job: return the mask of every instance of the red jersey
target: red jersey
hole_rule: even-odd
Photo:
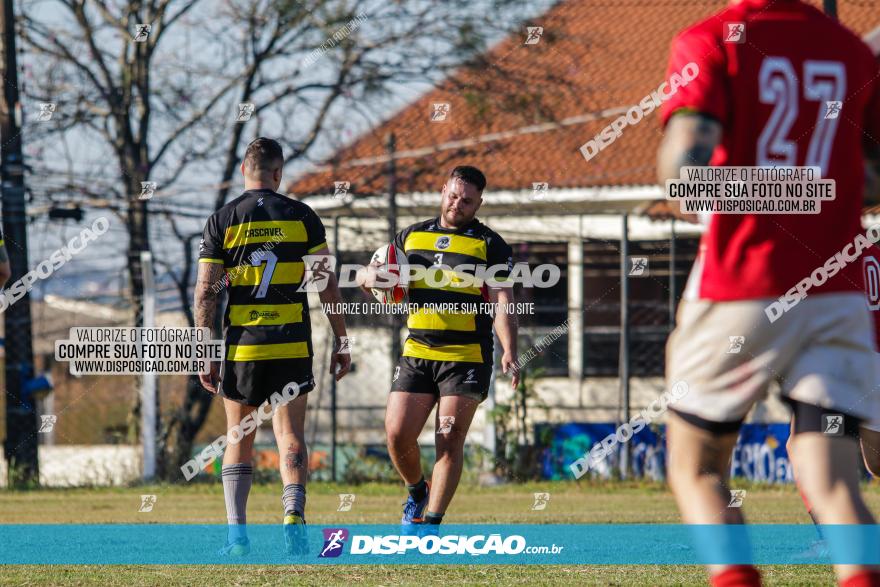
[[[686,85],[682,86],[662,105],[663,125],[681,108],[706,114],[723,124],[723,137],[712,158],[711,165],[746,166],[819,166],[823,177],[836,180],[836,200],[822,202],[820,214],[713,214],[703,236],[687,296],[719,301],[779,297],[843,249],[861,230],[860,213],[863,201],[863,141],[880,141],[880,71],[871,50],[859,37],[817,9],[798,0],[744,0],[681,32],[672,43],[668,74],[679,73],[691,61],[699,66],[699,74]],[[851,262],[810,294],[858,290],[864,288],[859,262]],[[833,106],[827,102],[840,102],[838,116],[825,116]]]

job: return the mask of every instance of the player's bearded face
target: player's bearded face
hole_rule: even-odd
[[[441,216],[446,224],[455,227],[463,226],[471,221],[480,207],[482,200],[480,191],[474,186],[457,178],[451,178],[442,188]]]

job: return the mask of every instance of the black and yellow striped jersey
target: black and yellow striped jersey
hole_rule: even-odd
[[[471,287],[454,286],[455,279],[451,274],[448,285],[437,286],[444,281],[438,278],[430,280],[421,279],[409,283],[409,303],[420,309],[415,312],[410,312],[407,323],[410,333],[404,345],[403,356],[432,360],[481,363],[492,361],[493,338],[492,329],[493,317],[485,308],[489,301],[487,285],[476,283]],[[508,278],[512,267],[512,249],[500,236],[476,219],[456,230],[441,227],[438,218],[414,224],[397,234],[394,243],[397,248],[404,252],[408,263],[444,272],[461,265],[481,267],[502,266],[493,275],[498,282]],[[440,312],[435,310],[438,304],[458,304],[460,308],[482,310],[475,312]],[[461,271],[475,276],[476,270],[465,269]]]
[[[307,293],[298,291],[304,272],[304,256],[326,247],[325,230],[320,219],[310,207],[303,203],[266,189],[249,190],[213,214],[207,221],[200,246],[199,262],[223,264],[229,297],[224,320],[224,337],[227,345],[226,358],[231,361],[247,361],[312,357],[312,345]]]

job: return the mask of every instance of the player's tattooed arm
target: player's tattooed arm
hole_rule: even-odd
[[[224,271],[223,265],[203,262],[199,264],[197,282],[195,287],[194,314],[195,326],[208,328],[213,332],[218,296],[223,287]],[[199,379],[203,387],[210,393],[218,394],[219,374],[219,363],[212,361],[209,373],[199,373]]]
[[[0,288],[2,288],[11,276],[11,270],[7,253],[4,246],[0,245]]]
[[[222,282],[224,275],[224,267],[216,263],[199,263],[197,282],[195,288],[194,311],[195,326],[209,328],[213,331],[219,293],[222,289]]]
[[[687,112],[674,115],[668,122],[663,139],[659,148],[657,161],[659,182],[665,188],[667,179],[679,179],[681,168],[685,166],[703,166],[708,165],[716,147],[720,144],[722,136],[722,125],[716,120],[703,114]],[[683,213],[677,202],[668,202],[664,200],[660,205],[668,214],[684,220],[695,221],[695,215]],[[647,214],[652,215],[650,209]]]

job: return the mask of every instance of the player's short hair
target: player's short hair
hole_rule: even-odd
[[[247,147],[243,162],[246,169],[250,171],[272,171],[283,166],[284,160],[283,151],[279,143],[272,139],[264,137],[259,137],[250,143]]]
[[[482,192],[486,185],[487,181],[485,175],[476,167],[464,165],[455,167],[450,174],[449,179],[458,178],[472,185]]]

